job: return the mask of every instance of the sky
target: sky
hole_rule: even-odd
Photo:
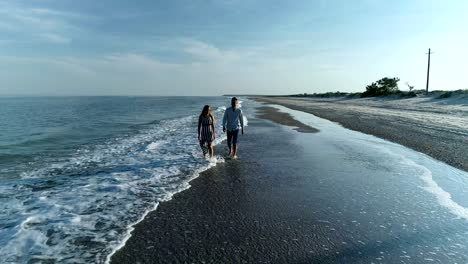
[[[338,91],[349,92],[365,91],[366,85],[383,77],[400,77],[400,90],[407,90],[406,82],[418,89],[425,89],[427,62],[427,51],[430,47],[434,53],[431,57],[431,90],[468,89],[468,83],[465,77],[468,58],[468,0],[296,0],[292,1],[262,0],[177,0],[165,1],[143,0],[124,1],[112,0],[1,0],[0,5],[0,95],[164,95],[197,96],[231,94],[288,94]]]

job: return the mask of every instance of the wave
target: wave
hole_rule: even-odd
[[[72,158],[54,163],[44,168],[22,173],[23,182],[15,188],[1,189],[2,193],[8,193],[15,197],[16,192],[28,197],[14,207],[11,200],[7,202],[9,208],[2,208],[13,218],[22,219],[19,224],[9,229],[5,237],[9,242],[1,247],[0,254],[6,261],[21,262],[29,256],[22,251],[29,246],[31,254],[54,259],[60,262],[70,259],[88,261],[92,255],[96,255],[99,263],[103,260],[101,248],[112,248],[121,238],[121,233],[138,218],[139,214],[153,207],[155,203],[166,200],[173,194],[185,188],[183,184],[193,178],[191,171],[206,165],[198,155],[197,145],[186,138],[173,136],[176,131],[181,132],[190,120],[190,118],[165,122],[162,126],[131,137],[114,139],[99,146],[80,149]],[[161,141],[171,142],[158,149],[153,147],[158,144],[162,145]],[[82,250],[73,250],[76,246]]]
[[[437,182],[433,179],[433,175],[431,171],[427,168],[407,158],[403,157],[402,163],[418,168],[421,171],[419,177],[426,185],[422,188],[435,196],[439,204],[440,205],[446,208],[453,214],[468,221],[468,208],[464,207],[453,200],[451,194],[440,187]]]
[[[171,199],[173,195],[190,187],[189,182],[202,172],[225,160],[221,157],[211,160],[203,159],[196,137],[197,114],[169,120],[162,120],[145,125],[135,133],[107,139],[99,144],[84,146],[74,152],[71,156],[49,161],[47,167],[21,172],[21,179],[0,185],[1,200],[0,207],[0,224],[3,228],[0,243],[0,257],[7,263],[12,263],[45,260],[60,262],[87,263],[92,262],[103,263],[110,260],[111,255],[124,245],[130,236],[133,226],[144,218],[147,213],[156,209],[159,203]],[[218,123],[216,145],[225,140],[225,135],[221,133],[220,123]],[[223,108],[218,108],[214,113],[216,119],[222,119]]]
[[[30,159],[34,156],[30,155],[22,154],[4,154],[0,153],[0,164],[15,161],[25,161]]]

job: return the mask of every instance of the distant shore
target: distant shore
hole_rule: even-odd
[[[425,90],[421,90],[403,91],[398,90],[390,94],[378,96],[363,96],[363,92],[342,92],[338,91],[334,92],[316,93],[309,93],[289,94],[277,95],[255,94],[232,95],[228,94],[224,94],[223,96],[233,96],[256,97],[267,97],[271,98],[284,97],[307,98],[315,98],[346,99],[368,98],[381,99],[405,99],[418,97],[421,98],[426,98],[435,100],[440,99],[459,99],[461,98],[468,101],[468,89],[460,89],[456,90],[437,90],[431,91],[427,93]]]
[[[307,112],[338,123],[347,128],[376,136],[409,147],[462,170],[468,171],[468,113],[468,99],[456,97],[442,101],[429,98],[413,98],[402,100],[391,100],[383,98],[350,99],[342,98],[309,98],[279,97],[275,96],[271,97],[261,96],[263,97],[252,97],[252,99],[262,102],[281,105],[296,110]]]

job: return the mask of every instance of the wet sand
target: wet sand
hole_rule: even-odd
[[[288,132],[284,129],[263,120],[250,118],[248,130],[244,136],[240,136],[239,160],[229,160],[203,173],[196,179],[191,182],[191,188],[175,195],[171,201],[161,203],[158,208],[137,225],[126,245],[112,257],[111,263],[307,263],[326,260],[334,256],[323,249],[322,245],[333,243],[329,238],[328,223],[318,221],[314,207],[318,201],[312,201],[306,194],[312,183],[307,172],[298,167],[296,162],[301,154],[301,148],[290,143],[292,131]],[[227,151],[224,146],[217,146],[214,150],[218,153]]]
[[[239,160],[228,160],[205,172],[191,182],[191,188],[175,195],[172,200],[163,203],[136,226],[125,246],[111,258],[111,263],[373,263],[426,263],[430,258],[437,263],[467,262],[466,249],[456,247],[466,242],[464,236],[468,231],[462,219],[457,219],[437,204],[429,193],[405,180],[399,179],[397,174],[376,171],[376,167],[357,157],[355,153],[346,154],[347,150],[340,145],[325,141],[320,133],[300,133],[266,120],[251,117],[245,135],[240,136]],[[226,153],[226,147],[217,145],[215,153]],[[270,116],[266,118],[273,121],[277,117]],[[283,120],[279,123],[295,121]],[[291,116],[283,115],[286,120]]]
[[[294,130],[305,133],[314,133],[319,132],[319,130],[310,126],[304,124],[292,118],[289,114],[281,112],[277,109],[272,107],[264,106],[258,108],[259,113],[259,117],[265,119],[272,121],[278,124],[295,127]]]
[[[404,104],[403,100],[396,101],[400,103],[375,100],[363,103],[358,100],[338,100],[302,99],[287,97],[256,97],[251,99],[263,102],[281,105],[296,110],[310,113],[316,116],[336,122],[349,129],[373,135],[408,147],[423,153],[457,168],[468,171],[468,118],[466,109],[461,106],[447,106],[439,104],[421,103],[410,108],[411,104]]]

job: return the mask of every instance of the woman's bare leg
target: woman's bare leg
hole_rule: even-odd
[[[212,144],[209,144],[208,147],[210,158],[213,158],[214,151],[213,146]]]

